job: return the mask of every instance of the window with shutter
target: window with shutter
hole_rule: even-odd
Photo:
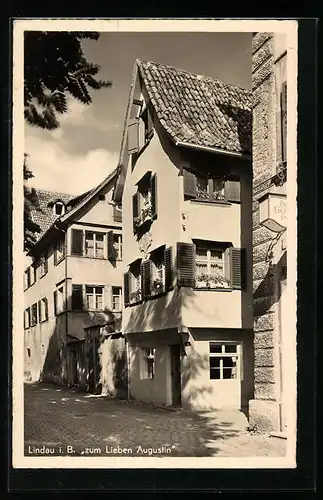
[[[169,247],[165,249],[164,253],[165,273],[165,290],[166,292],[172,289],[173,285],[173,274],[172,253],[172,247]]]
[[[72,234],[71,232],[72,237],[72,241],[71,254],[73,255],[77,255],[82,256],[83,254],[83,230],[76,229],[72,229]]]
[[[151,218],[157,218],[157,179],[156,174],[155,174],[151,176],[150,183],[150,192],[151,202],[150,200],[151,206]]]
[[[232,247],[230,249],[230,265],[231,285],[232,289],[244,290],[246,286],[246,276],[245,249]]]
[[[240,181],[228,180],[225,183],[225,196],[227,201],[232,202],[240,202]]]
[[[24,321],[24,325],[25,329],[28,329],[30,326],[31,314],[30,307],[25,310]]]
[[[199,288],[216,289],[229,287],[229,281],[225,274],[225,250],[217,243],[203,242],[198,242],[196,245],[196,287]]]
[[[125,273],[124,274],[124,304],[126,308],[129,305],[130,301],[130,274],[131,273],[127,272]]]
[[[130,278],[130,304],[138,303],[142,301],[142,276],[141,259],[138,259],[131,264],[130,263],[130,268],[129,272]]]
[[[128,150],[129,154],[137,153],[139,150],[139,121],[136,117],[135,119],[131,120],[128,126]]]
[[[83,286],[81,285],[72,285],[72,297],[71,304],[72,310],[83,310]]]
[[[195,287],[195,245],[191,243],[186,243],[179,242],[177,245],[177,282],[179,286],[186,287]]]
[[[280,95],[280,101],[281,121],[281,161],[284,162],[287,160],[287,82],[283,82]]]
[[[184,192],[184,196],[195,198],[197,194],[197,183],[195,174],[185,169],[183,171]]]

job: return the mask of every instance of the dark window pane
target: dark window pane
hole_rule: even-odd
[[[210,357],[210,368],[219,368],[220,366],[220,359],[222,358],[214,357]]]
[[[223,360],[223,366],[228,368],[234,366],[235,364],[232,360],[232,358],[230,357],[224,357]]]
[[[231,379],[232,377],[232,369],[230,368],[224,368],[223,371],[223,379]]]
[[[225,345],[225,352],[228,353],[236,353],[237,351],[237,345],[231,345],[227,344],[229,345]]]
[[[212,344],[211,342],[210,347],[210,353],[221,353],[222,351],[222,345],[220,344]]]
[[[214,368],[210,368],[210,379],[220,379],[220,369],[215,368],[214,370]]]

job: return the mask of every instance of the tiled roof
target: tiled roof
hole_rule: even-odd
[[[71,202],[76,198],[75,195],[71,195],[64,193],[60,193],[37,189],[33,189],[33,202],[31,206],[31,215],[32,219],[40,228],[41,232],[36,235],[38,241],[44,234],[58,217],[54,213],[52,204],[56,201],[62,201],[66,205]]]
[[[211,147],[239,153],[251,153],[251,91],[225,83],[210,77],[195,74],[153,62],[137,60],[139,71],[161,124],[175,141],[189,143],[200,146]]]

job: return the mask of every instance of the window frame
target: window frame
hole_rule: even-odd
[[[226,265],[226,260],[225,253],[227,248],[214,244],[207,245],[207,243],[195,243],[195,285],[194,289],[201,290],[207,290],[211,289],[216,290],[230,290],[232,289],[230,281],[227,276]],[[211,271],[212,265],[212,257],[211,255],[212,251],[222,253],[222,279],[217,280]],[[198,263],[202,264],[206,264],[206,272],[199,274],[198,269]],[[206,250],[206,259],[204,260],[198,258],[198,254],[199,250]],[[199,279],[199,276],[203,276],[207,279]],[[204,286],[197,283],[205,283]]]
[[[59,217],[65,214],[66,210],[66,208],[65,204],[61,201],[56,201],[53,205],[53,211],[55,216]],[[58,206],[61,207],[61,212],[59,215],[57,212],[57,208]]]
[[[122,233],[118,233],[114,231],[113,234],[113,245],[116,252],[116,255],[115,260],[118,261],[122,261],[123,253],[123,242]]]
[[[37,325],[38,323],[38,304],[36,301],[35,304],[34,302],[30,308],[31,313],[30,322],[30,326],[32,327]]]
[[[65,234],[59,238],[55,241],[54,256],[54,264],[55,266],[59,264],[65,257]]]
[[[27,307],[24,311],[24,328],[25,330],[30,328],[31,326],[31,307]],[[26,319],[27,316],[27,321]]]
[[[121,312],[122,310],[122,287],[120,286],[112,286],[111,291],[111,308],[113,312]],[[119,308],[115,308],[114,305],[114,298],[117,297],[119,301]],[[114,293],[116,289],[117,291],[118,289],[118,293]]]
[[[155,380],[155,361],[156,349],[148,347],[140,347],[140,378],[143,380]]]
[[[48,320],[49,319],[48,314],[48,301],[47,297],[43,297],[43,298],[39,300],[38,305],[38,313],[39,323],[42,323]]]
[[[87,230],[83,230],[83,236],[84,240],[83,249],[83,256],[87,258],[99,259],[102,260],[102,259],[106,259],[107,247],[106,238],[106,233],[102,231]],[[87,241],[89,241],[87,238],[87,234],[92,234],[93,236],[93,255],[88,255],[87,252]],[[97,252],[98,248],[97,243],[97,235],[99,235],[103,237],[103,249],[102,256],[97,256]]]
[[[165,259],[165,245],[162,245],[150,253],[149,259],[151,263],[150,270],[151,274],[150,279],[150,298],[158,297],[159,296],[165,294],[166,288],[166,282]],[[158,264],[162,268],[158,270],[156,262],[159,256],[161,257]],[[157,287],[157,284],[154,282],[158,282],[161,285],[159,290]],[[160,278],[160,274],[162,275],[161,280]]]
[[[243,373],[243,341],[228,341],[214,340],[209,342],[208,360],[209,366],[209,380],[218,382],[219,381],[234,380],[239,383],[239,382],[243,382],[244,378]],[[223,359],[232,357],[230,358],[236,357],[236,362],[235,366],[236,370],[235,377],[227,378],[223,378],[223,370],[232,368],[234,367],[227,367],[223,366]],[[219,368],[211,367],[211,363],[209,359],[214,358],[220,359]],[[211,378],[211,370],[219,370],[220,378]],[[225,352],[225,346],[236,346],[235,352]],[[221,352],[211,352],[211,346],[221,346]]]
[[[40,279],[44,277],[48,272],[48,256],[47,252],[46,252],[42,254],[39,259],[39,266],[38,264],[39,272],[39,277]]]
[[[135,261],[130,264],[129,269],[129,305],[133,305],[142,302],[143,299],[142,280],[141,259]],[[136,288],[134,291],[134,283]]]
[[[85,310],[88,311],[104,311],[105,307],[105,289],[104,285],[98,285],[84,284],[84,289],[83,287],[84,293],[84,298],[83,302],[85,306]],[[88,307],[88,295],[92,295],[93,297],[93,306],[92,308]],[[102,307],[97,309],[96,304],[97,304],[96,297],[102,297]],[[87,288],[91,288],[93,289],[93,293],[91,293],[87,292]],[[96,289],[100,289],[98,288],[102,289],[102,293],[98,293],[97,294]]]

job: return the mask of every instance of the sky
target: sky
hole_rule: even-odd
[[[123,33],[117,32],[102,32],[98,41],[86,40],[82,43],[84,54],[88,60],[101,66],[98,78],[112,80],[112,87],[90,92],[93,103],[87,106],[72,98],[69,101],[69,111],[60,117],[60,127],[54,131],[45,131],[39,128],[25,125],[25,150],[29,157],[28,164],[34,175],[29,185],[42,189],[73,194],[80,194],[98,185],[117,165],[126,109],[135,59],[148,60],[216,78],[225,82],[245,88],[251,89],[251,33],[227,32],[172,33],[144,32]]]

